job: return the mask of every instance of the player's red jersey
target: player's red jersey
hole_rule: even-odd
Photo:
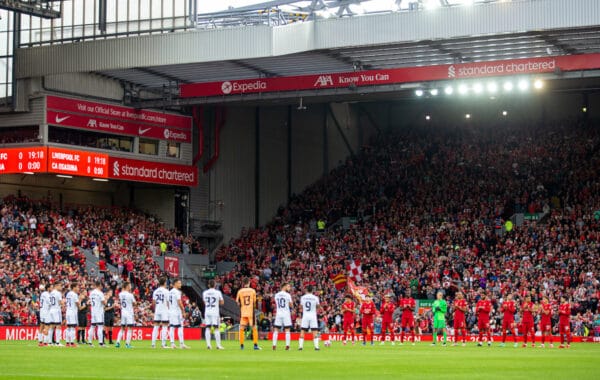
[[[510,300],[511,301],[506,301],[502,303],[501,310],[503,313],[503,321],[508,322],[514,322],[514,315],[516,311],[516,306],[514,301]]]
[[[391,322],[393,318],[392,318],[394,310],[395,310],[395,305],[391,302],[386,302],[384,301],[381,306],[380,311],[382,315],[382,321],[385,322]]]
[[[370,302],[363,302],[361,305],[360,310],[361,315],[362,313],[363,318],[373,318],[375,313],[377,312],[376,307],[373,301],[368,301]]]
[[[476,312],[479,320],[480,319],[485,319],[489,320],[490,313],[492,309],[492,305],[491,301],[487,300],[481,300],[477,302],[476,307]]]
[[[571,305],[568,303],[564,303],[559,306],[559,324],[562,325],[569,325],[570,323],[571,309]]]
[[[454,319],[457,320],[465,320],[465,311],[468,306],[467,303],[468,302],[464,299],[454,300]]]
[[[532,324],[534,323],[533,310],[534,304],[531,302],[523,302],[521,305],[522,312],[523,310],[522,322],[526,323],[530,323]]]
[[[542,303],[541,306],[541,321],[543,325],[545,323],[543,322],[547,322],[550,323],[552,315],[552,305],[549,303]]]
[[[400,301],[400,307],[402,310],[402,316],[408,315],[413,316],[413,312],[416,306],[416,301],[412,298],[402,298]]]
[[[344,321],[352,321],[354,320],[355,308],[355,303],[352,301],[347,301],[342,304],[343,318]]]

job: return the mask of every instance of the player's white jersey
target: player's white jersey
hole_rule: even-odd
[[[182,313],[181,308],[180,310],[179,302],[181,298],[181,291],[175,288],[172,288],[169,292],[169,297],[170,313],[176,315],[181,315]]]
[[[281,316],[290,315],[290,305],[292,301],[291,295],[285,291],[281,291],[276,294],[274,298],[276,305],[276,315]]]
[[[53,311],[60,311],[61,307],[62,294],[61,292],[57,290],[53,290],[50,294],[50,310]]]
[[[104,315],[104,303],[105,297],[103,293],[103,292],[98,289],[93,289],[90,293],[89,297],[91,306],[91,314],[94,315]]]
[[[169,291],[164,287],[158,287],[153,293],[153,299],[155,303],[155,311],[154,309],[155,314],[167,315],[169,311]]]
[[[203,300],[205,305],[205,316],[214,316],[218,317],[220,315],[220,311],[219,304],[223,299],[222,292],[216,289],[212,288],[204,291],[202,295]]]
[[[50,310],[50,292],[46,291],[45,291],[41,293],[40,298],[40,314],[43,315],[47,315]]]
[[[71,290],[67,293],[66,298],[66,309],[67,313],[73,313],[77,316],[79,298],[78,294]]]
[[[317,307],[319,304],[319,298],[315,295],[309,293],[302,296],[300,302],[302,306],[303,312],[303,317],[312,317],[317,318]]]
[[[134,312],[134,307],[135,299],[132,293],[131,293],[127,291],[121,291],[119,294],[119,300],[121,309],[121,313],[125,313],[129,314],[133,316]]]

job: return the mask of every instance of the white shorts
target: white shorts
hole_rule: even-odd
[[[274,322],[274,327],[283,328],[291,328],[292,325],[291,318],[290,314],[285,314],[283,315],[277,315]]]
[[[183,325],[183,316],[179,313],[170,314],[169,319],[169,323],[171,326],[178,327]]]
[[[71,311],[67,311],[66,314],[66,320],[67,326],[77,326],[78,324],[78,316],[76,312]]]
[[[121,326],[124,326],[133,327],[135,324],[134,318],[132,314],[128,313],[122,313],[120,322]]]
[[[304,330],[318,330],[319,327],[317,318],[314,316],[303,316],[301,323],[301,328]]]
[[[218,315],[205,315],[205,317],[204,324],[208,326],[214,326],[218,327],[220,323],[220,316]]]
[[[43,311],[45,312],[40,311],[40,324],[49,324],[49,312],[47,311]]]
[[[104,312],[102,312],[98,314],[92,313],[91,317],[91,321],[92,325],[103,325],[104,323]]]
[[[50,312],[48,318],[48,324],[53,324],[58,325],[62,323],[62,314],[60,309],[53,309],[55,310],[50,310]]]
[[[157,322],[168,323],[169,321],[170,320],[168,311],[164,311],[166,312],[155,312],[154,315],[154,322]]]

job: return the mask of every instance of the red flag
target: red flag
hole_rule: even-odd
[[[170,275],[168,276],[177,277],[179,276],[179,258],[177,257],[170,256],[168,257],[164,257],[164,270]]]
[[[356,298],[360,305],[363,301],[364,301],[367,295],[369,295],[369,291],[366,287],[362,286],[357,286],[352,279],[348,279],[348,288],[350,293]]]
[[[345,288],[347,283],[347,278],[345,274],[341,273],[340,273],[336,275],[332,274],[329,278],[334,282],[336,290],[341,290]]]
[[[347,268],[348,272],[348,277],[354,281],[361,281],[362,277],[362,271],[361,264],[359,260],[353,260],[348,264]]]

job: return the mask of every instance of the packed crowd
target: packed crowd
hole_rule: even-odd
[[[136,211],[121,208],[79,207],[66,207],[60,209],[49,202],[32,200],[22,197],[9,196],[2,200],[0,207],[0,305],[0,324],[35,325],[38,319],[39,285],[44,282],[78,282],[82,290],[89,289],[95,278],[101,277],[104,288],[115,290],[125,278],[132,282],[136,298],[142,301],[136,314],[140,323],[149,324],[151,320],[150,299],[162,272],[152,257],[168,252],[187,253],[203,249],[191,236],[183,236],[175,230],[166,228],[153,217]],[[100,266],[87,273],[84,250],[88,250],[99,258]],[[102,270],[108,263],[118,269],[115,273]],[[198,307],[186,301],[191,312]]]
[[[482,289],[489,294],[494,306],[492,324],[497,326],[500,316],[497,306],[510,291],[518,296],[531,291],[536,302],[545,293],[556,303],[563,294],[573,302],[574,332],[582,334],[591,329],[598,311],[599,285],[600,210],[600,128],[566,123],[553,125],[501,127],[414,128],[379,137],[369,146],[281,208],[271,223],[259,229],[243,230],[240,236],[218,252],[218,259],[238,263],[234,271],[218,279],[225,294],[234,295],[243,276],[251,276],[258,293],[262,295],[261,307],[263,325],[268,328],[273,310],[271,297],[285,281],[292,283],[297,300],[309,282],[321,291],[324,329],[338,330],[344,290],[336,290],[330,278],[344,272],[350,260],[361,261],[363,282],[380,302],[384,294],[392,293],[397,299],[409,289],[415,298],[433,299],[440,288],[451,302],[458,288],[464,292],[469,303],[473,308]],[[339,227],[318,231],[315,222],[322,219],[332,223],[342,216],[356,216],[359,220],[346,231]],[[542,220],[529,220],[507,232],[503,225],[514,213],[529,213],[543,216]],[[470,328],[476,328],[474,312],[471,308],[467,319]],[[430,329],[427,317],[418,324],[424,330]]]

